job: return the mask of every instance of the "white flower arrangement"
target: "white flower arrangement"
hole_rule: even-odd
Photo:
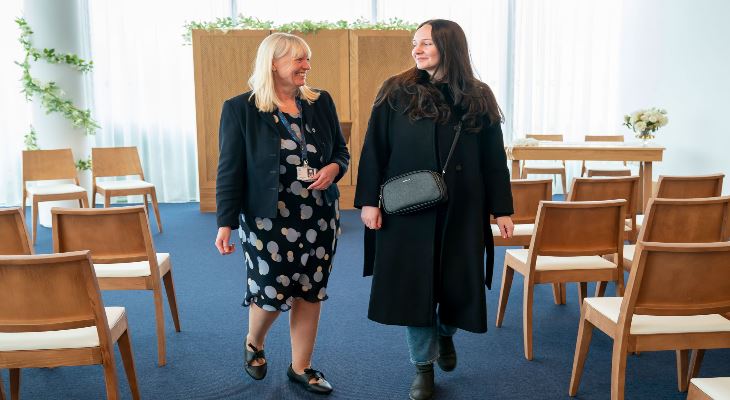
[[[636,111],[629,115],[624,116],[624,125],[636,132],[636,137],[645,140],[654,138],[653,132],[655,132],[661,127],[665,126],[668,122],[667,111],[663,109],[655,108],[651,108],[649,109]]]

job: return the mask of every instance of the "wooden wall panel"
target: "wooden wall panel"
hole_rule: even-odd
[[[215,186],[218,158],[218,131],[220,117],[223,101],[249,90],[247,81],[251,74],[257,48],[261,41],[271,33],[267,30],[230,31],[226,33],[216,31],[194,30],[192,35],[194,63],[199,182],[200,196],[200,210],[204,212],[215,212]]]
[[[383,80],[413,65],[410,55],[412,34],[407,31],[332,30],[300,35],[307,41],[312,50],[312,69],[308,76],[308,83],[311,87],[324,89],[332,94],[341,122],[352,122],[348,147],[351,153],[351,163],[349,171],[339,184],[342,194],[341,205],[343,209],[352,208],[359,156],[374,97]],[[215,182],[218,158],[218,131],[221,108],[225,100],[249,90],[247,81],[251,73],[258,45],[271,32],[267,30],[232,30],[225,33],[217,31],[193,30],[193,46],[196,104],[200,208],[201,212],[215,212]]]

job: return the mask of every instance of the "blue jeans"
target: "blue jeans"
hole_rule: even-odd
[[[458,328],[442,324],[437,317],[435,326],[425,327],[414,327],[410,326],[406,327],[408,333],[406,333],[411,362],[416,365],[426,365],[431,364],[438,359],[439,355],[438,336],[453,336],[456,332]]]

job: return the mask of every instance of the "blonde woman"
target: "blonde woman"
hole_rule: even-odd
[[[258,50],[253,73],[249,80],[250,91],[226,101],[223,106],[219,134],[219,159],[216,193],[218,233],[214,244],[222,255],[232,254],[236,247],[231,241],[231,230],[239,228],[248,278],[246,294],[243,305],[249,307],[249,328],[245,343],[245,370],[255,380],[263,379],[268,371],[264,350],[267,332],[280,313],[289,311],[292,360],[287,372],[289,378],[311,392],[328,395],[333,389],[320,371],[311,368],[311,363],[322,302],[328,298],[326,288],[336,248],[339,229],[338,190],[336,183],[347,170],[349,157],[332,98],[326,91],[314,90],[306,85],[306,77],[310,68],[311,49],[303,39],[286,33],[274,33],[263,40]]]

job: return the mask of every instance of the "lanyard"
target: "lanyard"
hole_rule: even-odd
[[[301,157],[304,165],[308,165],[307,154],[307,145],[305,135],[305,126],[303,113],[300,100],[297,97],[296,104],[302,121],[302,125],[300,129],[301,139],[299,138],[293,130],[289,122],[281,110],[277,110],[279,119],[282,123],[293,140],[299,145],[301,153]]]

